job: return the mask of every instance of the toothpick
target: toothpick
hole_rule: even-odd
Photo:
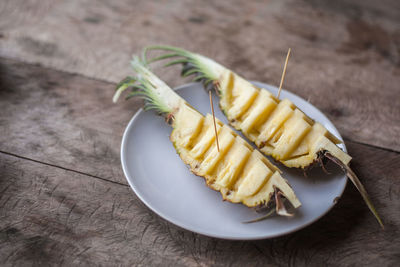
[[[288,51],[284,66],[283,72],[281,78],[280,84],[277,96],[278,100],[279,99],[281,90],[283,83],[286,72],[286,70],[288,62],[289,56],[290,56],[291,48],[289,48]]]
[[[220,151],[218,139],[218,135],[217,132],[215,116],[214,111],[212,98],[211,89],[209,92],[209,96],[210,102],[212,113],[214,125],[215,134],[217,147],[218,152]]]

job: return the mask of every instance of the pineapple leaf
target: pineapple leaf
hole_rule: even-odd
[[[167,59],[173,57],[181,57],[181,59],[174,60],[166,64],[165,66],[171,66],[177,64],[182,64],[186,65],[181,75],[185,77],[194,74],[202,75],[205,80],[217,81],[224,68],[220,65],[214,61],[198,54],[192,53],[186,50],[180,48],[169,46],[164,46],[149,46],[144,49],[144,53],[145,57],[146,57],[148,51],[153,50],[157,50],[174,52],[150,59],[148,62],[154,62],[160,60]]]
[[[169,54],[165,54],[158,57],[153,58],[150,60],[146,62],[149,63],[156,61],[165,59],[175,57],[179,57],[180,55],[176,53],[173,53]]]
[[[186,59],[180,59],[172,61],[171,61],[163,66],[166,67],[178,64],[185,63],[187,63],[190,62]]]
[[[373,214],[382,228],[384,230],[384,226],[382,221],[374,206],[371,201],[367,192],[359,179],[356,175],[348,165],[344,164],[337,158],[330,153],[325,151],[324,155],[329,159],[339,166],[345,171],[346,175],[352,182],[360,193],[365,202],[370,210]]]
[[[248,221],[242,222],[246,224],[251,223],[262,221],[270,217],[271,215],[275,213],[275,209],[271,209],[268,213],[258,218]]]
[[[182,72],[181,76],[184,77],[191,76],[189,75],[195,74],[199,71],[198,70],[194,68],[186,70],[183,72]]]
[[[206,79],[208,78],[204,75],[199,75],[195,77],[194,80],[195,81],[200,81],[204,79]]]
[[[160,114],[167,114],[171,113],[172,108],[168,105],[166,101],[157,93],[157,89],[161,87],[165,87],[164,90],[172,90],[155,76],[148,68],[145,60],[135,56],[131,62],[132,66],[134,70],[138,75],[134,77],[129,76],[121,81],[117,86],[117,88],[112,101],[116,102],[123,91],[129,88],[132,90],[128,93],[126,99],[134,97],[138,97],[144,99],[144,110],[148,110],[152,109],[156,110]]]
[[[119,83],[116,88],[116,91],[113,97],[113,102],[116,103],[119,97],[122,93],[122,92],[131,87],[135,85],[136,81],[136,80],[134,77],[128,76]]]

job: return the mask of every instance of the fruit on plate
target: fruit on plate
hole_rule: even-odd
[[[171,125],[173,129],[170,138],[177,152],[183,161],[190,166],[190,170],[195,174],[204,178],[209,187],[221,193],[224,199],[236,203],[242,203],[249,207],[264,207],[270,203],[275,203],[277,215],[291,216],[284,206],[282,196],[289,201],[294,208],[298,208],[301,204],[294,192],[277,167],[272,164],[258,151],[251,146],[228,126],[217,120],[214,129],[214,118],[210,114],[203,116],[149,70],[143,60],[135,56],[132,62],[133,70],[138,74],[134,77],[128,77],[119,84],[113,99],[114,103],[125,89],[131,89],[127,98],[138,96],[145,100],[144,110],[154,109],[161,115],[165,117],[167,123]],[[219,145],[217,148],[215,129],[218,134]]]
[[[318,162],[324,168],[323,162],[324,158],[330,159],[344,170],[347,176],[354,184],[361,194],[364,200],[383,228],[383,224],[366,191],[356,175],[349,166],[351,157],[337,146],[341,142],[322,125],[306,115],[288,99],[280,100],[265,89],[259,88],[230,70],[209,58],[180,48],[168,46],[150,46],[144,51],[155,50],[169,51],[164,54],[148,61],[152,62],[164,59],[178,58],[169,62],[166,66],[178,64],[183,64],[182,76],[196,75],[195,80],[203,82],[206,87],[210,85],[215,86],[217,93],[220,98],[219,105],[233,127],[240,131],[260,149],[260,151],[289,167],[301,168],[305,170]]]

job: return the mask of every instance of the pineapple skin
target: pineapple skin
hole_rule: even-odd
[[[250,141],[254,142],[261,152],[279,161],[288,167],[302,168],[306,168],[317,160],[319,151],[328,151],[334,156],[347,165],[350,161],[351,157],[336,145],[342,142],[332,134],[324,127],[307,116],[290,101],[287,99],[280,100],[264,89],[259,88],[229,70],[225,69],[219,78],[220,102],[220,106],[232,126],[236,129],[241,131]]]
[[[275,191],[275,188],[279,189],[296,209],[302,205],[297,198],[293,190],[288,183],[281,175],[279,169],[269,162],[259,151],[255,150],[244,140],[231,129],[217,119],[217,127],[220,151],[217,150],[212,116],[208,113],[205,117],[185,103],[182,103],[174,118],[173,127],[170,139],[179,155],[185,164],[189,165],[191,170],[194,174],[204,178],[207,186],[221,193],[224,200],[236,203],[241,203],[249,207],[254,207],[268,204]]]

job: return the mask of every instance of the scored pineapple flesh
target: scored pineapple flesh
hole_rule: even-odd
[[[347,165],[350,161],[351,157],[336,145],[342,142],[338,139],[319,123],[315,122],[300,110],[288,99],[279,100],[266,90],[258,88],[239,76],[228,70],[226,70],[221,76],[219,80],[219,87],[221,96],[220,103],[220,107],[226,115],[232,126],[241,131],[249,140],[253,141],[264,154],[269,155],[289,167],[304,168],[310,165],[317,159],[319,151],[327,150],[334,156]]]
[[[259,152],[252,147],[231,129],[218,120],[216,121],[218,134],[219,146],[220,150],[217,148],[214,129],[213,118],[209,113],[205,117],[189,106],[183,103],[174,118],[173,129],[170,138],[183,161],[190,166],[192,172],[197,175],[204,177],[206,182],[209,187],[215,190],[220,191],[224,199],[236,203],[242,203],[247,206],[252,207],[267,204],[270,200],[274,192],[276,186],[295,208],[302,205],[285,179],[283,179],[278,169],[273,165]]]

